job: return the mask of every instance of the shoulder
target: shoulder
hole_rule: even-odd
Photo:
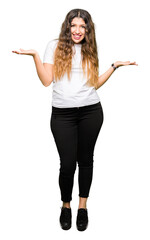
[[[54,49],[56,47],[59,40],[57,39],[52,39],[54,40],[50,40],[47,45],[48,48]]]

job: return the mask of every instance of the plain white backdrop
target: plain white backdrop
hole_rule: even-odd
[[[31,0],[21,1],[17,0],[11,1],[7,0],[1,4],[1,13],[0,17],[1,25],[0,52],[1,56],[0,61],[1,74],[0,87],[0,147],[0,240],[47,240],[51,238],[64,240],[73,239],[94,239],[108,240],[112,239],[119,240],[150,240],[150,156],[149,152],[150,130],[150,106],[149,88],[150,84],[149,63],[150,49],[149,20],[148,0],[139,1],[131,0],[121,1],[117,0],[89,1],[50,0],[36,1]],[[99,56],[100,73],[103,74],[114,61],[135,61],[140,65],[121,67],[115,71],[106,83],[97,90],[100,98],[104,113],[104,122],[95,146],[94,159],[94,175],[88,203],[89,217],[89,228],[84,232],[78,232],[76,228],[76,217],[78,205],[78,189],[77,170],[75,176],[73,193],[72,208],[73,219],[72,228],[68,231],[64,231],[60,228],[59,219],[61,203],[58,183],[59,165],[59,158],[55,143],[50,128],[51,105],[52,95],[52,84],[47,88],[43,86],[38,77],[32,57],[14,54],[11,50],[28,49],[34,49],[38,51],[42,60],[47,42],[59,36],[61,25],[67,13],[73,8],[81,8],[89,11],[95,24],[96,34]]]

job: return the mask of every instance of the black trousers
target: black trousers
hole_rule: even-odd
[[[81,107],[65,108],[57,108],[52,105],[52,111],[51,115],[50,126],[56,145],[60,159],[59,183],[61,195],[61,200],[64,202],[70,202],[72,199],[72,193],[74,178],[74,174],[76,169],[76,165],[78,164],[79,170],[78,178],[79,186],[79,196],[84,198],[88,197],[92,181],[93,173],[93,162],[94,150],[95,144],[103,122],[103,111],[100,101],[98,103],[91,105]]]

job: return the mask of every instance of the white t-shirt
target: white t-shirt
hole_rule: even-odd
[[[70,81],[68,80],[67,73],[59,80],[56,82],[54,78],[53,83],[52,102],[52,106],[60,108],[65,108],[78,107],[90,105],[98,103],[100,99],[98,95],[94,86],[91,87],[86,85],[87,80],[88,79],[84,77],[82,68],[81,51],[81,44],[74,44],[73,49],[74,52],[75,50],[75,54],[72,58],[72,64],[71,77]],[[54,52],[57,46],[58,40],[52,40],[50,41],[49,41],[45,50],[44,56],[43,59],[43,63],[47,63],[54,64]]]

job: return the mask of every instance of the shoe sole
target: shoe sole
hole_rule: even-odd
[[[85,231],[87,229],[88,225],[84,228],[81,227],[81,228],[77,226],[77,230],[80,231]]]
[[[68,230],[72,227],[71,226],[70,224],[68,227],[62,227],[61,223],[60,225],[63,230]]]

